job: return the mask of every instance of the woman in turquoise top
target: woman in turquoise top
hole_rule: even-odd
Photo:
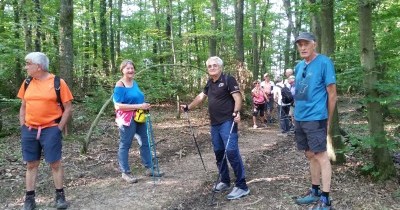
[[[147,137],[146,123],[138,123],[134,121],[132,116],[129,123],[119,126],[120,140],[118,152],[118,160],[123,179],[129,183],[133,183],[137,182],[137,179],[131,175],[130,166],[128,162],[129,153],[132,143],[132,141],[136,134],[140,147],[141,158],[143,165],[147,168],[146,173],[147,175],[151,175],[152,170],[150,169],[151,165],[151,156]],[[130,60],[125,60],[120,64],[120,69],[123,75],[121,79],[116,84],[114,89],[113,100],[116,111],[128,112],[140,109],[145,110],[149,110],[151,106],[150,104],[145,102],[145,98],[136,81],[134,81],[135,69],[134,63]],[[161,171],[159,174],[162,175]]]

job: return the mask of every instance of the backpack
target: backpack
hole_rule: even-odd
[[[60,87],[60,78],[59,76],[55,76],[54,79],[54,86],[57,98],[57,102],[60,107],[62,110],[63,113],[64,111],[64,107],[61,100]],[[25,79],[25,81],[24,88],[26,92],[26,90],[28,87],[32,79],[32,77],[29,77]],[[58,124],[61,121],[61,117],[55,120]]]
[[[289,88],[285,85],[282,87],[278,85],[275,85],[280,88],[281,88],[282,102],[282,103],[287,104],[293,104],[294,100],[293,96]]]

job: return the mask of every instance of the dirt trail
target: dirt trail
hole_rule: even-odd
[[[292,197],[304,192],[310,185],[308,164],[302,152],[296,150],[293,137],[277,137],[278,128],[277,124],[261,129],[251,129],[252,125],[249,117],[245,118],[239,127],[239,145],[246,169],[248,185],[251,191],[247,197],[233,201],[228,201],[225,197],[228,192],[216,195],[217,206],[209,206],[211,195],[211,188],[218,174],[210,140],[209,127],[205,110],[198,110],[192,113],[191,120],[192,125],[195,129],[197,138],[207,170],[205,173],[192,139],[186,118],[175,120],[172,110],[167,116],[164,108],[162,116],[159,112],[154,111],[153,129],[156,140],[160,167],[167,174],[155,183],[151,177],[143,177],[144,170],[140,163],[138,149],[136,143],[130,153],[130,161],[133,173],[138,176],[140,182],[133,184],[127,184],[121,180],[117,162],[118,133],[113,124],[112,118],[101,121],[99,132],[94,136],[87,155],[78,155],[80,147],[77,142],[65,142],[64,153],[66,193],[71,209],[178,209],[307,209],[311,206],[299,206],[293,203]],[[399,187],[397,180],[389,181],[383,184],[375,183],[361,176],[357,170],[359,162],[354,159],[350,158],[346,166],[333,166],[332,190],[331,194],[336,209],[400,209],[400,202],[399,197],[396,193]],[[19,209],[22,203],[23,189],[23,164],[12,178],[1,178],[2,190],[9,189],[7,196],[0,199],[0,209]],[[53,186],[49,172],[46,167],[40,166],[38,180],[37,195],[38,209],[52,209]]]

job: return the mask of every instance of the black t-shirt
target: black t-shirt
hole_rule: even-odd
[[[216,125],[224,122],[232,118],[232,114],[234,110],[235,103],[233,98],[231,94],[238,92],[240,92],[238,83],[235,78],[229,75],[226,75],[222,73],[220,77],[217,81],[213,82],[212,79],[209,79],[203,91],[208,97],[208,108],[210,116],[211,125]]]

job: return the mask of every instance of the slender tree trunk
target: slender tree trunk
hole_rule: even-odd
[[[359,0],[359,20],[360,36],[361,58],[361,64],[365,72],[364,83],[366,98],[372,99],[374,100],[367,100],[367,109],[368,123],[370,136],[374,142],[372,145],[373,158],[374,166],[378,173],[378,178],[383,180],[388,179],[396,173],[388,147],[388,142],[384,128],[384,122],[381,104],[378,102],[379,95],[377,87],[379,87],[376,66],[375,62],[373,30],[372,29],[372,1],[366,0]]]
[[[74,62],[73,46],[73,0],[61,0],[60,21],[60,65],[59,67],[60,71],[60,75],[69,85],[72,89],[73,79],[73,60]]]
[[[236,60],[240,63],[242,63],[239,65],[243,65],[244,61],[244,50],[243,35],[243,31],[244,13],[243,15],[244,7],[244,0],[235,0],[235,34],[236,54]]]
[[[122,4],[122,0],[118,0],[117,21],[116,39],[116,61],[119,63],[121,60],[121,48],[120,44],[121,40],[121,26],[122,28],[121,22],[122,16],[121,18]]]
[[[174,44],[173,34],[173,30],[172,17],[173,19],[172,10],[172,0],[168,0],[167,14],[166,27],[166,34],[168,46],[168,49],[170,49],[172,53],[172,54],[167,60],[171,63],[176,64],[176,58]]]
[[[266,4],[261,17],[260,16],[261,22],[260,43],[259,45],[260,47],[259,51],[261,56],[261,72],[263,75],[266,71],[266,65],[268,57],[267,55],[266,57],[266,44],[265,37],[267,37],[266,33],[267,29],[267,16],[269,5],[270,4]]]
[[[236,61],[236,78],[239,84],[241,93],[244,100],[245,91],[248,84],[251,78],[251,73],[244,64],[245,60],[244,59],[244,50],[243,29],[243,24],[244,18],[243,20],[244,1],[242,0],[235,0],[235,33],[236,55],[235,57]]]
[[[94,0],[90,0],[90,11],[89,9],[91,16],[92,23],[93,33],[93,39],[92,43],[93,49],[93,58],[94,62],[93,63],[93,67],[97,67],[98,48],[97,41],[98,38],[97,33],[97,23],[95,14],[94,9]]]
[[[321,44],[321,53],[331,57],[334,55],[335,46],[334,25],[334,0],[321,0],[321,30],[320,34]],[[327,143],[328,153],[332,161],[337,164],[342,164],[346,162],[345,156],[343,152],[342,152],[345,148],[340,131],[338,109],[336,104],[334,113],[330,127],[327,139]]]
[[[288,20],[288,26],[286,30],[286,39],[284,53],[284,63],[285,69],[290,68],[294,65],[293,64],[291,61],[291,56],[292,42],[291,37],[294,26],[292,18],[292,10],[290,0],[284,0],[284,6]]]
[[[73,65],[74,61],[73,44],[73,0],[61,0],[60,19],[60,65],[59,67],[60,71],[60,75],[68,84],[72,90],[73,84]],[[71,117],[67,127],[71,127],[72,118]],[[68,134],[68,130],[67,128],[65,134]]]
[[[109,69],[108,50],[107,32],[106,13],[107,4],[106,6],[106,0],[100,0],[100,34],[102,61],[102,69],[106,76],[109,76],[110,72]]]
[[[17,92],[19,87],[19,85],[23,80],[23,76],[21,72],[22,70],[22,58],[21,60],[22,55],[18,54],[15,57],[15,71],[14,91]],[[17,0],[13,0],[14,20],[15,27],[14,30],[14,36],[16,40],[19,40],[20,38],[21,25],[20,24],[20,8]],[[20,46],[15,46],[14,49],[18,49],[19,47]]]
[[[41,52],[41,39],[42,35],[41,35],[42,17],[42,13],[41,9],[40,0],[33,0],[35,5],[36,23],[36,30],[35,45],[35,51]]]
[[[157,42],[154,42],[153,47],[153,54],[154,52],[155,59],[153,59],[153,63],[163,63],[163,61],[161,57],[161,39],[159,38],[157,38]],[[154,11],[155,21],[156,27],[158,31],[161,31],[161,28],[159,14],[159,2],[155,0],[152,0],[153,7]]]
[[[3,23],[4,19],[4,12],[6,4],[6,1],[0,1],[0,21],[2,21]],[[3,24],[0,24],[0,34],[4,32],[5,30],[5,28]],[[14,9],[16,8],[15,4],[15,0],[13,1],[13,5]],[[15,11],[14,12],[15,14]]]
[[[311,31],[317,38],[317,46],[316,50],[317,52],[321,52],[322,41],[321,36],[321,18],[323,18],[320,11],[316,11],[315,9],[311,11],[312,18],[311,16]],[[316,0],[309,0],[309,1],[313,6],[314,4],[313,8],[319,8],[318,4]]]
[[[109,26],[110,30],[109,35],[110,39],[109,44],[110,51],[111,67],[111,71],[114,75],[115,74],[117,73],[115,61],[115,53],[114,38],[114,34],[113,17],[113,2],[112,0],[108,0],[109,14]]]
[[[26,8],[22,7],[21,10],[23,18],[24,31],[25,37],[24,36],[25,44],[25,50],[26,52],[30,52],[33,51],[32,38],[32,27],[30,23],[29,22],[27,13]],[[22,0],[22,5],[26,4],[25,3],[25,0]]]
[[[253,53],[252,51],[253,57],[253,79],[258,79],[259,73],[259,62],[258,39],[258,35],[257,30],[258,32],[257,17],[257,4],[256,0],[252,0],[251,2],[251,6],[252,24],[252,31],[253,29],[252,36],[252,45]]]
[[[59,53],[59,47],[60,39],[59,41],[60,35],[58,31],[60,22],[59,16],[55,16],[54,19],[53,29],[57,29],[52,32],[52,36],[53,46],[51,49],[55,51],[54,52],[55,55],[50,64],[51,64],[51,69],[56,70],[53,72],[58,73],[60,64],[60,57],[58,51]],[[60,13],[61,6],[58,6],[57,9],[57,14],[61,14]]]
[[[211,0],[211,29],[213,32],[210,37],[209,40],[209,56],[216,56],[217,54],[217,39],[215,34],[218,32],[219,24],[219,13],[218,0]]]
[[[91,67],[90,62],[91,64],[90,54],[91,54],[89,49],[90,49],[91,32],[90,27],[90,20],[89,18],[85,18],[84,23],[85,26],[84,31],[84,41],[83,45],[85,48],[83,55],[84,59],[82,84],[80,86],[83,90],[84,94],[89,89],[90,85],[90,78],[89,76]],[[90,2],[89,4],[85,4],[87,8],[86,9],[88,12],[90,9]]]

